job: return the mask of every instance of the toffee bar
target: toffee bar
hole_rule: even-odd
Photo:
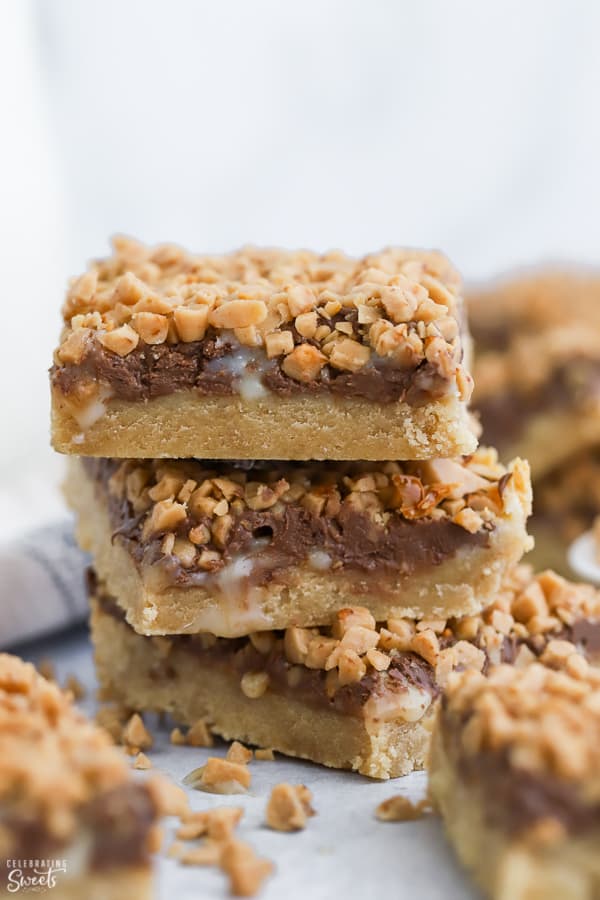
[[[50,861],[55,882],[51,895],[68,900],[84,897],[100,897],[104,900],[150,900],[152,892],[151,852],[156,849],[158,834],[155,826],[162,812],[159,792],[153,790],[154,781],[136,782],[121,752],[113,746],[109,735],[77,711],[68,695],[38,674],[31,664],[3,653],[0,657],[0,765],[1,871],[0,894],[13,897],[19,885],[19,870],[30,861]],[[34,872],[22,869],[25,879]]]
[[[286,459],[365,459],[450,457],[475,450],[476,440],[466,408],[473,385],[464,357],[467,339],[460,278],[446,258],[438,253],[391,248],[356,260],[338,252],[323,254],[249,248],[224,256],[195,256],[173,246],[146,247],[132,240],[116,239],[112,257],[95,263],[70,286],[63,310],[64,327],[51,371],[53,446],[62,453],[106,457],[193,457]]]
[[[358,604],[368,607],[378,621],[393,616],[450,616],[477,612],[492,600],[505,573],[531,545],[525,529],[531,501],[527,463],[517,461],[507,468],[499,464],[494,451],[481,449],[466,459],[399,463],[239,463],[204,461],[72,460],[66,487],[67,499],[78,516],[77,535],[81,547],[92,552],[96,571],[126,612],[128,622],[141,634],[211,633],[231,638],[259,630],[329,624],[338,608]]]
[[[521,456],[530,462],[534,481],[563,463],[575,454],[600,442],[600,277],[582,273],[549,271],[503,283],[468,298],[469,318],[477,350],[474,372],[476,386],[473,402],[481,420],[484,441],[497,447],[503,457]]]
[[[458,619],[390,619],[378,625],[365,607],[350,607],[338,612],[329,628],[258,632],[244,638],[224,639],[207,634],[150,638],[137,634],[127,623],[120,606],[101,583],[92,580],[92,630],[98,679],[103,697],[140,712],[153,711],[169,713],[179,723],[192,725],[202,718],[215,733],[333,767],[352,769],[374,778],[396,777],[423,766],[429,746],[432,713],[437,699],[455,668],[482,670],[506,661],[521,668],[535,661],[553,639],[571,639],[582,653],[595,657],[600,649],[600,596],[590,588],[574,585],[549,572],[533,577],[527,567],[519,567],[507,578],[494,604],[480,615]]]
[[[430,764],[430,795],[443,819],[446,833],[458,856],[487,896],[500,900],[554,900],[559,897],[580,900],[598,896],[600,889],[600,860],[598,854],[600,826],[600,671],[590,666],[571,643],[562,640],[550,642],[538,662],[521,671],[507,666],[496,667],[487,678],[474,671],[452,676],[439,708],[433,734]]]
[[[594,447],[581,452],[537,481],[535,491],[535,511],[529,522],[531,532],[535,539],[535,548],[528,559],[538,567],[550,565],[569,575],[568,548],[575,539],[592,527],[594,520],[600,513],[600,447]]]

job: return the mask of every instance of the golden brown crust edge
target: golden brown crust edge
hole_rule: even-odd
[[[196,457],[226,459],[369,459],[428,459],[434,457],[452,457],[473,452],[477,444],[472,423],[463,403],[456,397],[415,408],[403,402],[380,406],[361,399],[321,397],[270,398],[265,401],[245,401],[238,397],[200,397],[192,392],[183,392],[142,402],[111,400],[95,423],[83,430],[70,413],[59,390],[52,390],[52,443],[55,450],[64,454],[124,458],[185,458]]]

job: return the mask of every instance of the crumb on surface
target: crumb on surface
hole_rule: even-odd
[[[271,829],[287,832],[301,830],[305,828],[309,817],[315,815],[315,811],[312,807],[312,792],[304,785],[293,785],[286,783],[281,783],[273,787],[266,809],[266,823]]]
[[[184,779],[184,783],[196,789],[218,794],[246,793],[251,783],[251,775],[247,766],[218,757],[209,757],[204,765],[191,771]]]
[[[408,821],[417,820],[423,817],[431,809],[431,805],[428,799],[424,799],[415,803],[408,798],[402,795],[395,795],[385,800],[376,807],[375,814],[376,818],[382,821]]]

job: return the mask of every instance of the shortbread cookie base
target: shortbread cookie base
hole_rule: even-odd
[[[567,837],[558,847],[554,844],[548,849],[530,846],[523,840],[512,839],[497,827],[491,827],[485,820],[480,800],[464,783],[452,764],[445,750],[439,731],[435,728],[429,761],[429,793],[435,807],[441,816],[447,836],[462,864],[470,871],[476,882],[486,895],[498,900],[589,900],[600,892],[600,858],[597,852],[599,832],[590,837]]]
[[[393,617],[429,618],[476,614],[493,600],[503,576],[532,544],[524,527],[528,511],[515,492],[509,509],[490,534],[488,547],[469,548],[431,569],[408,576],[365,576],[358,572],[318,572],[305,565],[295,567],[286,583],[273,581],[263,586],[251,587],[241,579],[226,581],[218,593],[201,585],[175,587],[164,584],[153,575],[152,568],[143,571],[114,534],[106,507],[80,463],[73,463],[65,489],[68,502],[77,515],[76,535],[81,548],[92,553],[97,574],[125,610],[128,623],[140,634],[152,635],[208,632],[225,637],[236,637],[256,631],[301,626],[328,625],[338,610],[346,606],[362,605],[368,608],[378,622]]]
[[[57,451],[68,454],[124,458],[182,458],[197,457],[221,459],[335,459],[352,460],[421,459],[456,456],[473,452],[477,443],[464,402],[452,397],[417,408],[402,402],[378,405],[365,400],[324,396],[279,397],[274,394],[259,400],[244,400],[238,396],[201,396],[193,392],[182,392],[142,402],[108,401],[95,423],[83,430],[70,412],[60,391],[55,388],[52,393],[52,444]]]
[[[121,900],[152,900],[155,895],[152,886],[152,873],[150,867],[141,869],[129,870],[107,873],[90,873],[71,878],[68,873],[56,875],[56,885],[47,892],[55,900]],[[14,892],[0,891],[0,898],[16,897]]]
[[[148,638],[138,635],[125,623],[104,612],[98,602],[93,599],[91,624],[97,674],[103,699],[117,701],[134,710],[169,713],[179,723],[191,725],[200,719],[206,720],[213,732],[228,740],[236,739],[247,743],[270,748],[287,755],[311,760],[329,767],[355,770],[372,778],[385,779],[406,774],[424,765],[429,741],[430,712],[424,719],[413,723],[379,722],[368,725],[364,719],[310,706],[292,698],[268,692],[257,699],[250,699],[241,690],[239,677],[229,676],[209,665],[204,665],[193,655],[174,648],[168,656],[169,677],[156,677],[164,666],[159,647]]]

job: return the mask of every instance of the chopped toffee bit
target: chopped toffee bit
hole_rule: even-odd
[[[257,893],[264,880],[274,870],[271,863],[256,856],[250,846],[237,840],[233,834],[243,815],[243,810],[239,807],[218,807],[207,811],[188,811],[181,814],[182,823],[176,833],[178,840],[171,844],[167,855],[178,860],[182,865],[197,866],[218,866],[229,876],[231,892],[236,896],[252,896]],[[189,848],[182,842],[202,838],[198,845]]]
[[[245,765],[251,761],[253,757],[253,751],[237,741],[234,741],[230,746],[225,757],[228,761]]]
[[[152,763],[150,759],[143,752],[139,752],[135,758],[133,764],[133,768],[140,770],[146,770],[152,768]]]
[[[424,799],[415,803],[408,798],[401,795],[396,795],[391,797],[379,804],[375,811],[376,818],[382,821],[410,821],[420,819],[432,808],[429,799]]]
[[[218,807],[212,810],[189,812],[182,817],[182,824],[176,833],[176,837],[183,840],[191,840],[205,836],[217,840],[224,840],[230,838],[235,828],[243,816],[243,809],[239,807]]]
[[[315,815],[315,812],[311,805],[312,795],[309,789],[303,785],[293,785],[285,783],[280,783],[273,788],[266,808],[266,824],[272,829],[285,832],[303,830],[306,826],[308,817]]]
[[[189,728],[186,737],[186,742],[189,746],[198,747],[212,747],[214,743],[213,737],[206,722],[200,719]]]
[[[195,789],[217,794],[225,794],[246,793],[251,781],[251,776],[247,766],[217,757],[209,757],[205,764],[189,773],[184,779],[184,783]]]
[[[263,761],[272,761],[276,758],[273,750],[269,748],[259,748],[254,751],[254,756],[256,760]]]
[[[196,839],[205,835],[207,830],[207,823],[201,820],[195,820],[183,824],[176,830],[176,836],[179,840],[188,841]]]
[[[180,845],[177,851],[177,858],[181,864],[193,866],[219,866],[224,846],[224,842],[207,839],[200,844],[191,848]]]
[[[171,744],[176,745],[186,745],[186,737],[179,727],[175,727],[170,734],[170,740]]]
[[[141,717],[138,713],[134,713],[124,727],[122,734],[122,741],[128,748],[138,748],[138,750],[147,749],[151,748],[153,744],[153,738],[146,728]]]
[[[221,854],[220,865],[223,871],[229,876],[231,893],[235,896],[254,896],[261,887],[263,882],[273,871],[273,864],[269,861],[256,856],[251,847],[247,844],[237,840],[232,840],[225,844]]]

